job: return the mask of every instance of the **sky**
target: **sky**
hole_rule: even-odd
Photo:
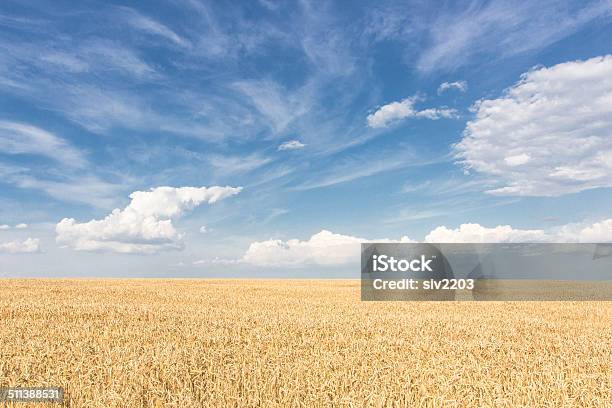
[[[612,242],[612,1],[331,2],[287,1],[208,2],[201,0],[126,2],[4,0],[0,5],[0,277],[26,277],[359,277],[359,242]]]

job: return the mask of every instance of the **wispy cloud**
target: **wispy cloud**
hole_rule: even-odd
[[[285,208],[274,208],[270,210],[269,211],[269,212],[263,219],[259,221],[261,225],[262,224],[266,224],[277,218],[289,213],[291,211]]]
[[[284,131],[291,122],[308,111],[310,101],[309,94],[307,96],[308,88],[303,88],[297,92],[288,92],[277,83],[269,80],[263,81],[243,81],[235,83],[235,88],[249,98],[254,107],[267,118],[273,130],[278,133]]]
[[[136,10],[128,7],[118,7],[119,12],[118,14],[122,17],[132,26],[137,29],[149,34],[160,37],[182,47],[188,47],[191,45],[189,41],[179,35],[174,31],[165,25],[149,17],[142,14]]]
[[[330,171],[320,179],[306,182],[295,187],[296,190],[307,190],[332,186],[348,182],[401,168],[403,164],[403,160],[386,160],[365,164],[356,162],[337,167]]]
[[[48,40],[35,42],[30,42],[22,40],[18,43],[8,42],[0,42],[0,48],[5,53],[1,62],[12,69],[8,74],[13,79],[18,81],[41,76],[50,76],[54,78],[77,79],[74,75],[86,73],[101,75],[117,75],[128,76],[134,79],[151,79],[159,76],[155,69],[148,63],[141,58],[135,50],[117,41],[106,39],[84,39],[76,42],[76,44],[61,37],[52,41]],[[77,78],[82,80],[87,78],[81,77]]]
[[[237,8],[218,7],[215,3],[210,3],[194,0],[184,0],[184,4],[197,15],[197,19],[192,20],[193,24],[188,30],[192,38],[190,52],[191,57],[203,58],[209,61],[217,61],[232,62],[244,55],[258,52],[272,41],[281,42],[285,41],[289,35],[276,24],[271,24],[267,21],[253,21],[249,19]],[[223,14],[224,20],[219,14]]]
[[[391,171],[409,167],[425,166],[449,160],[448,158],[442,158],[426,159],[417,157],[407,146],[401,146],[397,152],[381,150],[376,155],[370,154],[346,156],[344,159],[333,159],[334,164],[326,168],[321,172],[315,172],[310,174],[310,179],[299,184],[291,189],[298,190],[307,190],[332,186]]]
[[[522,2],[504,1],[486,2],[478,0],[470,2],[467,7],[462,4],[457,7],[449,6],[436,10],[435,19],[423,28],[430,42],[421,54],[417,62],[417,67],[424,72],[443,70],[452,70],[470,62],[473,57],[479,54],[488,53],[500,56],[507,56],[544,47],[572,34],[589,22],[612,13],[612,3],[605,1],[597,1],[572,4],[568,2],[558,2],[550,0],[535,2]]]
[[[117,197],[124,187],[123,182],[113,183],[105,181],[95,174],[72,171],[61,171],[45,168],[36,170],[28,167],[7,165],[0,164],[0,182],[24,189],[38,190],[62,202],[82,203],[101,208],[108,208],[116,204]]]
[[[150,78],[158,75],[153,67],[138,56],[135,51],[126,47],[119,43],[106,40],[97,40],[83,44],[80,49],[78,54],[88,61],[90,66],[94,67],[98,70],[112,69],[130,75],[137,78]]]
[[[327,6],[320,2],[302,1],[302,16],[298,26],[299,39],[303,51],[314,68],[322,75],[336,76],[341,75],[349,75],[355,71],[358,59],[351,49],[352,41],[346,31],[338,25],[336,17],[326,10]]]
[[[53,134],[37,127],[28,124],[16,122],[0,120],[0,151],[11,154],[32,154],[45,156],[53,160],[58,161],[64,165],[72,167],[84,167],[87,163],[87,161],[82,153],[64,140]]]
[[[235,174],[241,174],[255,170],[271,162],[273,159],[254,153],[244,156],[211,155],[208,159],[209,163],[214,167],[216,174],[224,176]]]

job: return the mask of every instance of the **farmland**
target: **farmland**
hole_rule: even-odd
[[[358,280],[30,280],[4,279],[0,288],[0,386],[62,386],[70,407],[333,406],[509,406],[605,406],[612,398],[612,302],[360,302]]]

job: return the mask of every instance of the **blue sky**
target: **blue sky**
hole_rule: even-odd
[[[0,273],[6,276],[357,276],[358,242],[369,240],[489,241],[604,241],[612,239],[612,44],[612,2],[407,2],[278,2],[270,0],[226,3],[191,0],[168,2],[44,2],[8,0],[0,4]]]

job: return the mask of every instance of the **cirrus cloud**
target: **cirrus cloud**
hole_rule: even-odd
[[[77,167],[84,167],[88,162],[79,151],[73,147],[63,139],[49,132],[34,126],[23,123],[8,121],[0,121],[0,150],[5,153],[14,154],[31,154],[45,156],[53,160],[58,161],[65,165]]]

